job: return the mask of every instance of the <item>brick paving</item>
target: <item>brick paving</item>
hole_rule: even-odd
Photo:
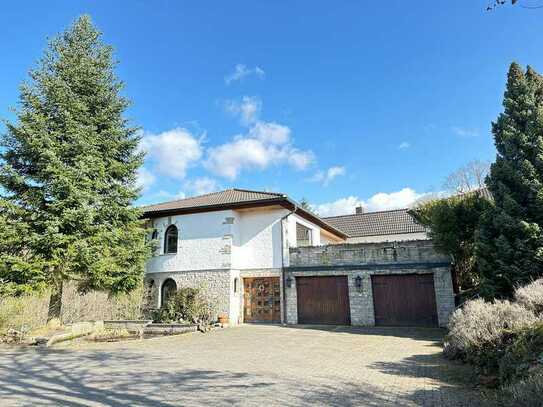
[[[207,334],[195,334],[118,343],[88,344],[51,349],[0,347],[0,405],[134,406],[139,405],[167,406],[182,405],[192,406],[259,405],[299,406],[304,405],[363,406],[479,406],[476,392],[469,388],[470,371],[467,367],[446,361],[441,357],[439,344],[443,331],[435,329],[391,328],[289,327],[254,325],[213,331]]]

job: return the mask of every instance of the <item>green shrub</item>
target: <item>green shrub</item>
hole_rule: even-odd
[[[214,303],[207,297],[202,289],[186,287],[184,287],[177,290],[167,301],[165,305],[157,312],[156,319],[163,322],[208,323],[212,321],[216,313]]]
[[[526,378],[535,371],[539,370],[543,371],[543,321],[532,326],[526,328],[516,333],[513,341],[507,348],[499,363],[500,381],[506,383]]]
[[[539,315],[543,315],[543,277],[526,286],[517,288],[514,295],[516,302]]]
[[[532,312],[517,304],[505,301],[486,302],[478,298],[477,300],[467,301],[462,308],[456,310],[450,318],[449,327],[449,332],[445,339],[444,354],[450,358],[462,359],[479,367],[488,373],[495,373],[498,368],[499,361],[503,355],[507,346],[513,340],[513,333],[536,323],[538,319]]]

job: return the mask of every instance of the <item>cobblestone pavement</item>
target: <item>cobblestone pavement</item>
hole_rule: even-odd
[[[179,336],[117,343],[89,344],[53,349],[0,347],[0,405],[134,406],[139,405],[171,406],[276,405],[287,406],[310,405],[365,406],[477,406],[476,393],[466,386],[470,376],[469,368],[443,360],[439,344],[443,331],[435,329],[318,327],[288,327],[255,325],[218,330],[205,334],[196,333]]]

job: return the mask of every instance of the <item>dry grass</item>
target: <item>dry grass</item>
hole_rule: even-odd
[[[48,291],[41,293],[31,294],[18,297],[0,297],[0,333],[12,329],[23,332],[27,332],[44,326],[47,321],[49,302],[50,295]]]
[[[104,292],[95,291],[84,294],[77,293],[75,284],[65,284],[63,288],[61,315],[62,323],[68,323],[80,321],[97,320],[115,320],[122,319],[135,320],[143,318],[144,310],[144,291],[142,287],[136,289],[130,293],[111,296]]]

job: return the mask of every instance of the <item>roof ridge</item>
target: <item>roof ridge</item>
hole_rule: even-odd
[[[273,192],[263,191],[253,190],[241,188],[231,188],[227,190],[234,190],[244,192],[256,193],[273,195],[278,196],[287,196],[283,193],[277,192]],[[225,191],[220,191],[223,192]]]
[[[373,214],[383,213],[392,212],[403,211],[407,211],[410,209],[408,208],[396,208],[398,209],[394,209],[375,211],[362,213],[358,213],[342,215],[338,215],[326,217],[322,217],[322,219],[327,219],[343,217],[356,216],[361,216]]]
[[[225,192],[234,189],[232,188],[224,190],[218,191],[217,191],[200,195],[191,196],[179,199],[170,200],[148,205],[142,206],[142,208],[170,203],[184,201],[191,199],[213,195]]]

